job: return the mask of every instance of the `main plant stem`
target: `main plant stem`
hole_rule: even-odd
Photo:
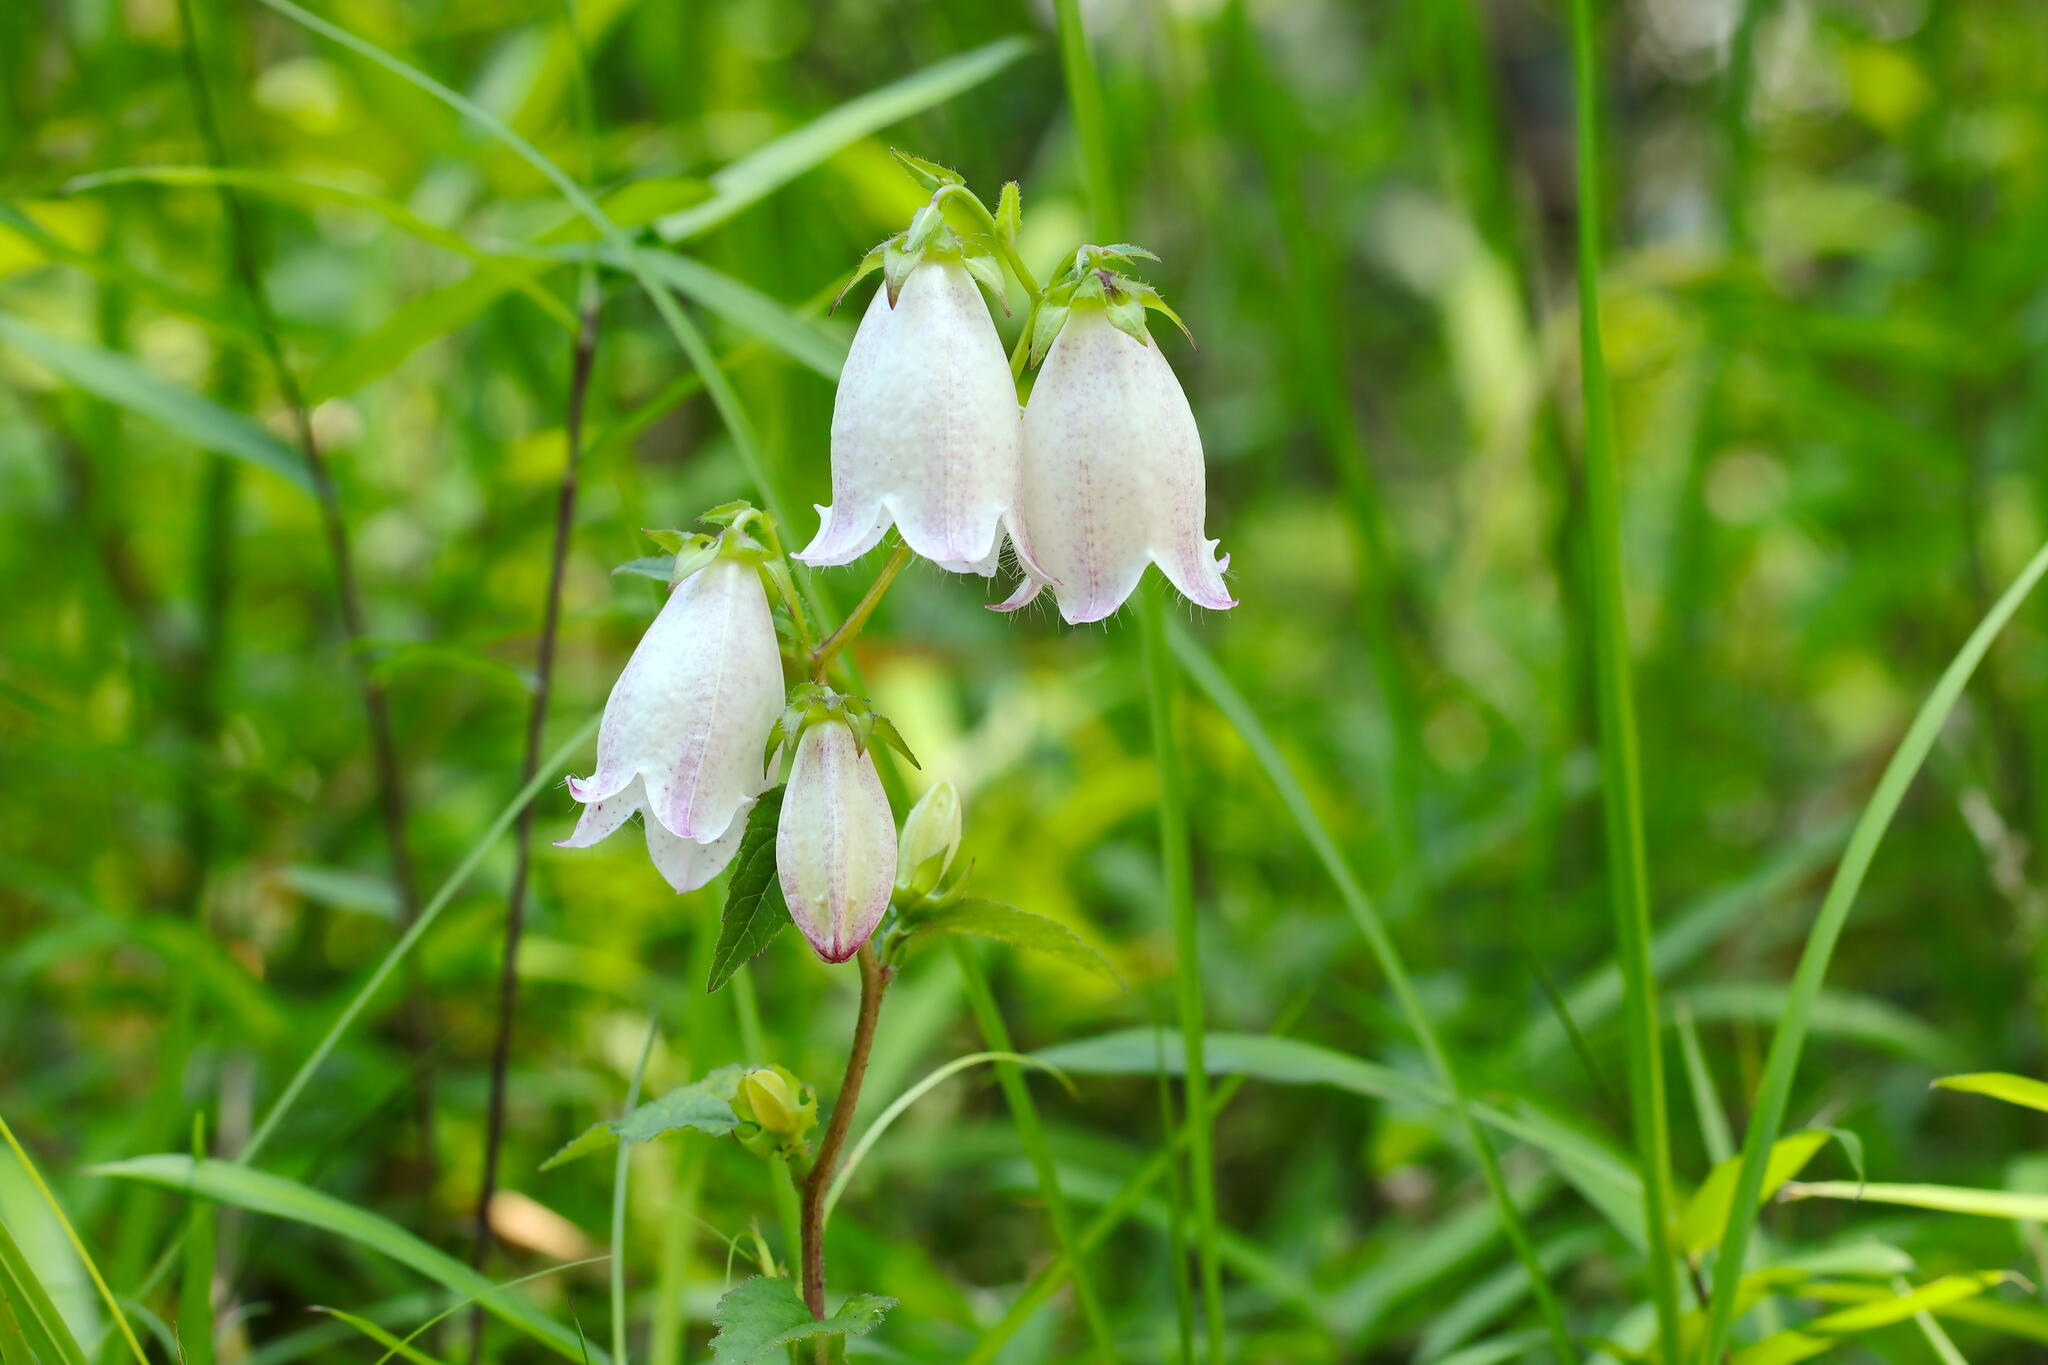
[[[814,1162],[799,1184],[801,1203],[801,1279],[804,1302],[816,1319],[825,1318],[823,1241],[826,1221],[826,1199],[835,1167],[850,1127],[869,1062],[882,1000],[895,969],[882,965],[871,943],[862,945],[856,959],[861,978],[861,993],[854,1034],[842,1084]],[[821,1349],[827,1340],[819,1337]]]

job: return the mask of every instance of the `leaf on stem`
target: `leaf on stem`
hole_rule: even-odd
[[[790,1278],[757,1276],[740,1283],[721,1298],[712,1316],[719,1330],[711,1343],[714,1365],[745,1365],[774,1358],[780,1347],[821,1334],[863,1336],[874,1329],[897,1301],[893,1298],[864,1294],[851,1296],[829,1317],[814,1320]]]
[[[969,898],[914,919],[912,928],[917,933],[966,935],[991,939],[1051,956],[1120,986],[1124,983],[1105,958],[1057,921],[991,900]]]
[[[720,929],[707,984],[707,993],[717,992],[739,967],[757,955],[791,920],[776,874],[775,839],[785,788],[778,786],[761,795],[750,812],[739,850],[734,859]]]
[[[622,1142],[645,1142],[670,1132],[692,1130],[719,1136],[730,1134],[740,1121],[732,1106],[741,1078],[752,1068],[742,1064],[717,1068],[699,1080],[637,1107],[620,1119],[597,1122],[549,1158],[539,1169],[545,1170]]]

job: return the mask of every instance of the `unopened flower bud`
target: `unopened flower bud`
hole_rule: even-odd
[[[889,903],[897,857],[895,822],[870,753],[861,748],[842,713],[832,713],[807,725],[798,741],[778,822],[776,856],[779,878],[792,918],[822,960],[836,964],[853,956],[873,933]]]
[[[960,842],[962,831],[961,803],[956,789],[950,781],[941,781],[926,791],[905,820],[900,841],[897,886],[913,896],[929,895],[948,872]]]
[[[778,1139],[781,1144],[801,1140],[816,1123],[816,1098],[782,1066],[750,1070],[742,1077],[732,1106],[736,1115]]]

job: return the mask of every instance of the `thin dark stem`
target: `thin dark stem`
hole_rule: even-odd
[[[557,500],[549,574],[536,660],[536,681],[528,717],[521,773],[521,785],[533,778],[540,760],[554,664],[563,584],[576,507],[586,397],[594,367],[601,296],[588,290],[573,351],[565,420],[566,451]],[[496,1028],[491,1061],[482,1175],[475,1213],[471,1263],[481,1268],[494,1242],[488,1210],[496,1191],[504,1122],[505,1092],[518,991],[517,956],[522,934],[530,869],[533,808],[530,804],[520,815],[515,829],[514,866],[508,897],[501,960]],[[470,1361],[479,1360],[483,1336],[483,1309],[480,1303],[472,1312]]]
[[[861,977],[861,995],[854,1033],[843,1082],[809,1175],[802,1186],[801,1235],[802,1288],[805,1303],[815,1318],[824,1319],[824,1255],[825,1205],[832,1174],[848,1133],[868,1064],[882,1001],[895,968],[882,966],[871,943],[862,946],[856,958]]]
[[[332,474],[319,448],[303,391],[284,351],[279,324],[262,279],[252,224],[238,196],[224,184],[218,194],[228,225],[232,264],[252,311],[276,385],[290,413],[295,437],[312,482],[334,578],[346,649],[359,686],[368,729],[383,825],[403,926],[410,927],[419,911],[407,829],[407,810],[385,689],[371,669],[364,644],[368,631],[348,533]],[[228,161],[200,50],[193,0],[178,0],[184,54],[197,122],[212,166],[225,169]],[[433,1079],[422,1071],[417,1092],[418,1119],[426,1186],[433,1182]],[[415,1055],[424,1049],[430,1032],[426,1002],[415,977],[408,994],[408,1030]]]
[[[832,658],[858,635],[896,577],[911,559],[911,550],[899,539],[882,569],[863,597],[844,621],[809,653],[809,666],[812,677],[821,680]]]

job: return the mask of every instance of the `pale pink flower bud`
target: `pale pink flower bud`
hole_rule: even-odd
[[[796,558],[821,566],[844,565],[873,548],[893,522],[910,550],[950,571],[994,574],[1006,530],[1026,563],[1032,558],[1016,519],[1020,427],[1014,383],[987,306],[967,269],[956,260],[927,259],[913,267],[892,304],[886,286],[877,290],[852,343],[837,389],[831,430],[832,506],[818,508],[822,522],[816,537]]]
[[[1197,605],[1220,610],[1236,605],[1221,578],[1229,557],[1216,557],[1217,541],[1204,539],[1205,477],[1201,439],[1183,389],[1153,340],[1139,341],[1113,325],[1102,307],[1076,306],[1052,345],[1023,415],[1022,518],[1042,573],[1026,572],[1026,580],[998,610],[1015,610],[1052,585],[1063,617],[1070,625],[1099,620],[1116,611],[1135,589],[1148,562],[1157,564],[1172,585]]]
[[[852,729],[835,714],[807,725],[795,749],[778,825],[776,855],[780,884],[793,920],[823,960],[836,963],[852,957],[871,936],[889,904],[897,861],[897,842],[893,816],[870,753],[858,748]]]
[[[635,650],[607,700],[599,734],[597,771],[588,779],[569,778],[570,793],[586,806],[576,830],[561,846],[586,847],[608,836],[635,813],[644,813],[649,851],[661,873],[679,893],[700,887],[722,870],[737,850],[748,811],[768,783],[762,742],[783,705],[784,687],[778,646],[765,591],[755,567],[739,558],[721,555],[679,582]]]

